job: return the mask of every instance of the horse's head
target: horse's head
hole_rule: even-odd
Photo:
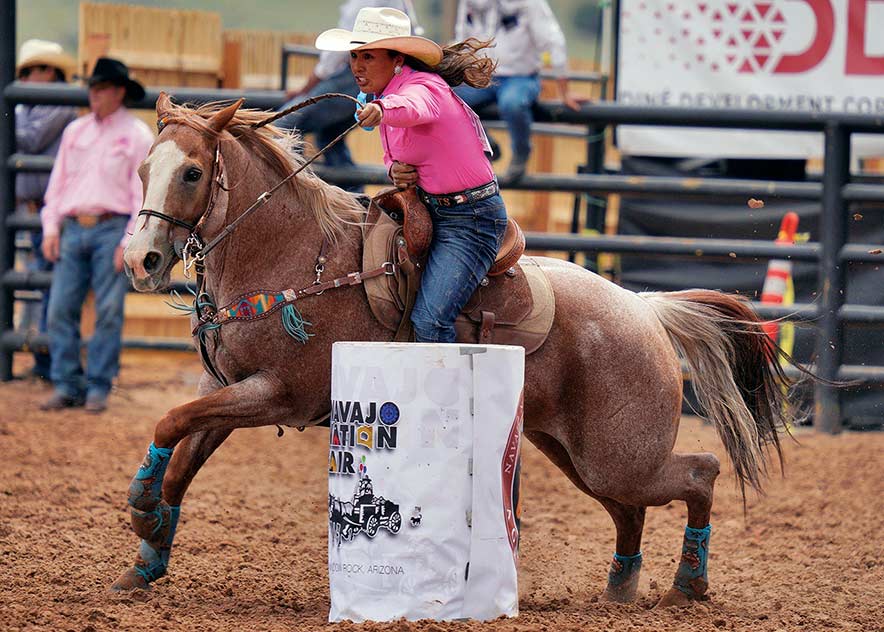
[[[181,107],[172,104],[167,94],[161,93],[156,106],[160,132],[139,172],[144,188],[143,208],[156,214],[142,214],[136,223],[133,235],[124,253],[126,268],[135,288],[140,291],[155,291],[164,289],[168,284],[171,269],[178,260],[191,231],[187,227],[196,226],[206,212],[216,187],[214,169],[216,157],[222,133],[241,105],[241,100],[215,112],[208,118],[190,116],[185,123]],[[223,217],[226,209],[214,208],[214,212]],[[220,200],[213,200],[216,207],[221,206]]]

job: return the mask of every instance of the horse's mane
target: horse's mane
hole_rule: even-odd
[[[256,156],[271,167],[281,180],[306,162],[303,152],[305,144],[298,132],[289,132],[271,125],[256,128],[252,126],[268,117],[268,113],[259,110],[239,108],[225,129],[245,148],[249,155]],[[291,180],[286,188],[300,205],[311,210],[325,237],[334,243],[343,234],[347,225],[360,223],[364,217],[364,209],[355,197],[347,192],[322,180],[308,167]],[[166,123],[180,123],[206,135],[217,136],[216,132],[208,126],[208,119],[229,104],[217,102],[194,106],[170,104]]]

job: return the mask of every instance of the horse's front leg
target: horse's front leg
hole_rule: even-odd
[[[142,538],[134,565],[124,572],[113,584],[112,590],[117,591],[149,588],[150,583],[164,575],[167,569],[177,525],[181,502],[189,485],[201,467],[230,434],[230,430],[215,430],[196,433],[185,438],[178,447],[169,464],[162,486],[162,498],[152,513],[131,508],[131,520],[134,532]]]
[[[146,589],[149,584],[165,574],[178,520],[180,503],[188,486],[203,464],[234,428],[263,426],[291,419],[291,405],[280,382],[265,374],[260,374],[228,387],[220,388],[199,399],[169,411],[157,425],[154,441],[130,486],[128,501],[130,505],[133,530],[142,539],[134,566],[125,572],[113,585],[113,590]]]
[[[241,381],[216,390],[203,397],[168,411],[156,426],[153,445],[158,449],[172,451],[181,440],[195,432],[265,426],[279,424],[290,424],[296,412],[294,399],[289,396],[286,386],[271,372],[259,372]]]

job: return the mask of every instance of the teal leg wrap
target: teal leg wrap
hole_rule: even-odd
[[[162,538],[158,541],[142,539],[134,569],[148,583],[155,581],[165,575],[180,513],[180,506],[170,507],[164,504],[151,513],[157,517],[157,522],[153,532]]]
[[[138,510],[147,512],[154,511],[161,499],[162,484],[165,472],[173,452],[173,448],[157,448],[152,442],[144,460],[129,487],[128,501],[129,505]]]
[[[608,583],[611,588],[615,589],[619,588],[632,577],[640,572],[642,564],[642,553],[640,552],[631,556],[623,556],[616,553],[614,554],[608,577]]]
[[[707,568],[708,554],[711,529],[711,525],[707,525],[704,529],[686,528],[681,559],[674,582],[674,587],[692,598],[697,598],[703,595],[708,587]]]

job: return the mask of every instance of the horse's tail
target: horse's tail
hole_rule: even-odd
[[[781,355],[792,361],[763,331],[760,319],[742,297],[706,290],[698,289],[667,293],[648,292],[640,294],[654,310],[676,349],[690,368],[692,386],[703,414],[713,423],[733,464],[744,500],[746,482],[760,493],[768,462],[768,446],[774,446],[782,471],[783,459],[779,433],[795,422],[795,410],[789,403],[787,395],[792,382],[784,373],[779,362]]]

